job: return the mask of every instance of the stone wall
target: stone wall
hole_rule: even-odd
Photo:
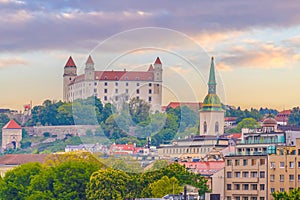
[[[44,134],[42,133],[48,132],[52,135],[57,135],[58,137],[63,135],[70,134],[75,136],[79,136],[86,135],[86,131],[89,130],[90,130],[94,133],[99,126],[95,125],[73,125],[71,126],[42,126],[24,127],[24,128],[30,136],[31,135],[37,136],[41,136]]]

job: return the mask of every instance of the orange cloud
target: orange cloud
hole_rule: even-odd
[[[18,65],[24,65],[28,64],[27,61],[24,60],[20,58],[0,58],[0,68],[2,68]]]

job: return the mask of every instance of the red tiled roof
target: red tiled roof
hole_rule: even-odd
[[[66,67],[76,67],[76,65],[71,56],[70,56],[65,66]]]
[[[133,151],[134,149],[134,145],[130,144],[112,144],[110,148],[112,150],[116,150],[129,151]]]
[[[224,121],[236,121],[237,119],[237,117],[226,117],[225,116]]]
[[[90,55],[89,54],[88,60],[87,58],[86,64],[94,64],[94,63]]]
[[[285,110],[280,112],[276,115],[276,116],[275,120],[278,122],[288,122],[289,115],[293,112],[290,110]]]
[[[155,61],[155,64],[162,64],[160,58],[158,56]]]
[[[187,168],[195,170],[196,172],[204,175],[208,175],[213,174],[218,171],[225,167],[225,162],[223,161],[202,161],[198,162],[179,162],[179,164],[183,165]]]
[[[234,133],[227,135],[224,137],[234,139],[238,139],[242,137],[242,134],[240,133]]]
[[[12,119],[2,128],[5,129],[20,129],[23,128]]]
[[[43,163],[48,155],[46,154],[7,154],[1,157],[0,158],[0,165],[19,165],[27,163],[36,162]]]
[[[199,110],[201,108],[202,104],[201,102],[170,102],[167,106],[167,108],[172,108],[174,109],[178,107],[186,106],[190,108],[191,109],[195,110]]]

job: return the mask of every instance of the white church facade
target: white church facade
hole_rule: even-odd
[[[85,64],[85,73],[77,76],[77,67],[71,56],[68,60],[64,68],[63,81],[63,100],[66,102],[71,102],[77,99],[85,99],[92,96],[95,96],[101,100],[104,104],[108,103],[112,103],[116,105],[120,105],[124,102],[128,102],[132,98],[143,99],[151,105],[151,109],[160,111],[162,104],[162,64],[158,56],[153,65],[151,64],[147,70],[143,71],[129,71],[125,70],[121,71],[96,71],[94,62],[91,56],[89,56]]]

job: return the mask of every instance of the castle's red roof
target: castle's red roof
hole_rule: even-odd
[[[154,71],[154,70],[152,63],[149,67],[148,71]]]
[[[170,102],[167,106],[167,108],[172,108],[174,109],[178,107],[186,106],[191,109],[195,111],[200,111],[198,110],[202,107],[202,103],[200,102]]]
[[[159,57],[157,57],[155,63],[156,64],[162,64]]]
[[[94,64],[94,63],[90,55],[89,54],[88,60],[87,58],[86,64]]]
[[[23,128],[12,119],[2,128],[5,129],[20,129]]]
[[[76,65],[71,56],[70,56],[65,66],[66,67],[76,67]]]

